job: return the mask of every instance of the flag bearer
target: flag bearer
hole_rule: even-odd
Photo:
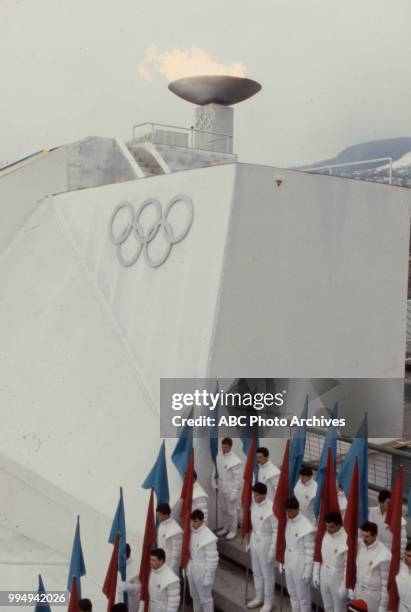
[[[167,564],[174,573],[178,575],[180,566],[183,532],[180,526],[175,519],[171,517],[171,509],[168,503],[161,503],[157,505],[156,514],[158,520],[160,524],[158,530],[158,543],[165,552],[167,560]]]
[[[294,495],[298,500],[301,513],[314,525],[316,525],[315,510],[314,512],[315,500],[318,486],[316,481],[313,478],[313,470],[307,466],[303,466],[300,470],[299,474],[300,476],[298,481],[294,489]]]
[[[378,538],[391,552],[392,542],[392,533],[388,525],[385,521],[386,516],[391,497],[391,491],[387,490],[383,490],[379,492],[378,499],[378,505],[370,508],[369,507],[368,520],[376,524],[378,529]],[[404,553],[406,542],[407,544],[406,521],[402,516],[401,523],[401,554]]]
[[[342,524],[342,518],[340,513],[332,512],[325,515],[325,527],[326,531],[322,541],[321,551],[322,563],[314,562],[313,583],[315,588],[320,587],[324,609],[328,612],[345,612],[347,604],[346,590],[344,581],[347,546],[346,540],[347,536]]]
[[[411,542],[406,545],[403,560],[400,566],[400,571],[396,577],[396,581],[399,597],[399,605],[398,612],[411,612]]]
[[[267,486],[267,498],[273,500],[275,493],[280,473],[280,470],[269,459],[269,453],[268,449],[264,447],[259,447],[256,452],[257,456],[257,461],[259,465],[257,481],[264,484]]]
[[[310,588],[313,566],[314,543],[316,527],[300,512],[298,500],[294,497],[287,500],[285,505],[286,509],[287,519],[285,534],[286,543],[284,561],[284,566],[287,589],[289,593],[292,612],[311,612],[311,592]]]
[[[226,540],[231,540],[235,538],[237,533],[238,518],[240,507],[240,498],[243,481],[243,469],[241,460],[232,450],[233,442],[231,438],[223,438],[221,445],[221,453],[217,457],[218,481],[215,477],[215,469],[213,475],[213,487],[218,490],[218,502],[220,514],[219,515],[223,523],[222,528],[217,531],[217,535],[221,536],[226,535]]]
[[[190,559],[187,566],[187,574],[190,592],[193,602],[193,608],[194,612],[214,612],[214,606],[212,594],[212,590],[216,571],[218,563],[217,538],[214,534],[204,523],[204,513],[200,510],[194,510],[191,515]]]
[[[277,520],[273,513],[272,506],[272,500],[267,497],[267,486],[263,483],[257,482],[253,487],[253,491],[254,503],[251,509],[251,515],[252,531],[250,541],[251,559],[255,590],[255,598],[247,603],[247,608],[255,608],[262,605],[261,612],[271,612],[273,604],[274,592],[274,563],[277,533]]]
[[[166,563],[166,553],[162,548],[152,549],[150,556],[150,566],[151,568],[149,580],[149,612],[177,612],[180,604],[180,584],[179,579]]]
[[[131,556],[131,547],[127,542],[126,547],[126,581],[119,580],[117,587],[117,596],[116,598],[119,602],[123,600],[123,594],[125,591],[128,595],[128,608],[129,612],[138,612],[139,606],[139,598],[141,586],[139,580],[139,569],[137,564]]]
[[[359,543],[357,557],[357,577],[355,589],[355,597],[366,601],[369,612],[386,612],[388,600],[387,585],[391,554],[385,546],[379,541],[377,536],[378,530],[377,526],[374,522],[366,521],[361,528],[361,539]]]

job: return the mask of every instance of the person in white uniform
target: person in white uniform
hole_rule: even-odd
[[[171,517],[171,510],[169,504],[165,503],[159,503],[156,510],[156,515],[159,522],[157,537],[158,544],[165,552],[167,560],[167,564],[174,573],[178,576],[179,572],[183,535],[183,530],[174,518]]]
[[[204,489],[200,485],[197,478],[197,473],[194,471],[193,475],[194,477],[193,495],[192,502],[192,511],[198,509],[202,511],[204,515],[204,522],[207,526],[208,518],[208,496]]]
[[[218,492],[219,521],[222,522],[222,527],[217,531],[217,535],[221,536],[226,535],[226,540],[231,540],[235,538],[237,534],[237,529],[240,506],[240,499],[243,481],[243,468],[241,460],[232,450],[232,438],[223,438],[221,445],[221,453],[217,457],[217,462],[218,480],[214,468],[213,473],[212,485]]]
[[[398,612],[411,612],[411,542],[406,545],[404,553],[403,560],[400,565],[400,570],[396,577],[396,581],[399,597],[399,605]]]
[[[316,525],[316,519],[314,509],[315,500],[318,486],[317,483],[313,478],[313,472],[311,468],[303,465],[299,473],[299,479],[294,489],[294,496],[298,499],[301,513],[314,525]]]
[[[138,612],[139,606],[141,585],[139,579],[139,569],[137,564],[131,556],[131,547],[127,542],[126,547],[126,580],[122,581],[120,577],[117,582],[117,591],[116,602],[122,602],[124,597],[124,593],[127,593],[128,597],[128,608],[129,612]]]
[[[347,549],[347,535],[343,527],[341,513],[332,512],[325,515],[325,533],[322,542],[321,551],[322,563],[314,562],[313,577],[313,584],[315,588],[320,588],[324,609],[328,612],[345,612],[347,604],[347,593],[344,580]]]
[[[378,528],[375,523],[368,521],[361,526],[361,539],[358,545],[357,560],[357,577],[355,589],[355,597],[366,601],[369,612],[386,612],[388,600],[387,584],[391,555],[390,551],[380,542],[377,536]]]
[[[386,516],[391,497],[391,492],[388,490],[383,490],[379,492],[378,499],[378,505],[369,508],[368,516],[368,520],[376,524],[378,529],[378,538],[391,552],[392,544],[392,533],[385,521]],[[403,555],[407,541],[406,526],[406,521],[402,516],[401,523],[401,555]]]
[[[190,559],[187,566],[187,574],[190,592],[193,602],[193,608],[194,612],[214,612],[214,605],[212,591],[215,575],[218,563],[217,538],[213,532],[204,524],[204,513],[200,510],[196,510],[191,513]]]
[[[280,470],[269,459],[269,450],[264,447],[259,447],[256,452],[257,462],[259,466],[257,481],[267,485],[267,498],[273,500],[277,486],[278,481],[280,474]]]
[[[289,593],[292,612],[311,612],[311,591],[310,586],[313,568],[313,560],[315,536],[316,527],[300,512],[298,499],[294,497],[287,500],[285,505],[286,509],[287,519],[285,534],[286,545],[285,549],[284,566],[287,589]]]
[[[150,556],[150,565],[151,569],[149,579],[149,612],[177,612],[180,604],[180,584],[178,576],[170,569],[166,563],[166,554],[164,550],[160,548],[156,548],[151,551]]]
[[[255,608],[263,605],[260,612],[271,612],[273,604],[275,583],[274,582],[274,564],[278,524],[272,509],[272,500],[268,498],[267,487],[264,483],[257,482],[253,487],[253,494],[254,502],[251,508],[251,515],[252,531],[250,541],[250,546],[252,567],[255,591],[255,598],[247,603],[247,608]]]

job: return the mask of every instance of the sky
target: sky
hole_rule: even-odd
[[[228,0],[144,0],[0,0],[0,161],[12,161],[37,150],[72,142],[91,135],[130,139],[133,124],[153,122],[190,127],[195,107],[168,92],[166,80],[189,71],[210,70],[235,74],[239,72],[262,83],[262,92],[235,107],[234,149],[241,161],[279,166],[298,165],[332,157],[345,147],[370,140],[411,135],[411,81],[409,70],[411,51],[411,2],[407,0]]]

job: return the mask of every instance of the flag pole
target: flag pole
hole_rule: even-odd
[[[185,610],[186,600],[186,573],[185,568],[182,568],[183,580],[183,593],[182,600],[183,598],[182,607],[182,612],[186,611]]]
[[[246,573],[245,594],[245,607],[247,607],[248,595],[249,586],[250,566],[250,556],[249,539],[249,535],[247,535],[246,544],[246,555],[247,553],[246,562]]]
[[[280,596],[280,612],[283,612],[284,596],[284,571],[285,573],[284,566],[283,565],[282,570],[280,573],[280,587],[281,591]]]

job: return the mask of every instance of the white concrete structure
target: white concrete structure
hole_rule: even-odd
[[[57,563],[68,563],[76,514],[81,513],[83,542],[89,579],[100,586],[111,550],[105,543],[121,484],[124,488],[130,540],[137,549],[142,535],[148,494],[139,487],[157,455],[159,444],[159,377],[402,377],[404,367],[410,202],[410,191],[381,185],[235,162],[235,157],[218,157],[183,149],[187,165],[191,157],[206,167],[173,172],[153,142],[117,146],[119,174],[118,181],[96,170],[94,153],[58,151],[41,161],[45,172],[37,172],[30,164],[0,179],[2,218],[0,241],[0,349],[1,471],[8,488],[1,491],[2,507],[0,541],[18,541],[13,560],[26,568],[19,579],[7,556],[1,555],[0,590],[20,584],[20,588],[35,588],[38,569],[28,564],[30,545],[42,550],[36,559],[45,558],[49,546]],[[129,268],[121,267],[109,235],[110,220],[117,205],[126,200],[136,208],[148,198],[157,198],[163,209],[178,194],[190,197],[194,210],[193,223],[185,238],[173,246],[165,264],[152,269],[142,256]],[[47,588],[65,587],[66,566],[58,573],[43,571]],[[147,179],[136,153],[149,150],[156,156]],[[176,233],[184,222],[184,208],[176,206],[169,218]],[[178,496],[181,481],[170,462],[169,471],[173,502]],[[166,245],[161,230],[148,248],[155,258]],[[199,449],[206,459],[198,470],[200,483],[208,483],[208,449]],[[151,212],[141,219],[147,235]]]

